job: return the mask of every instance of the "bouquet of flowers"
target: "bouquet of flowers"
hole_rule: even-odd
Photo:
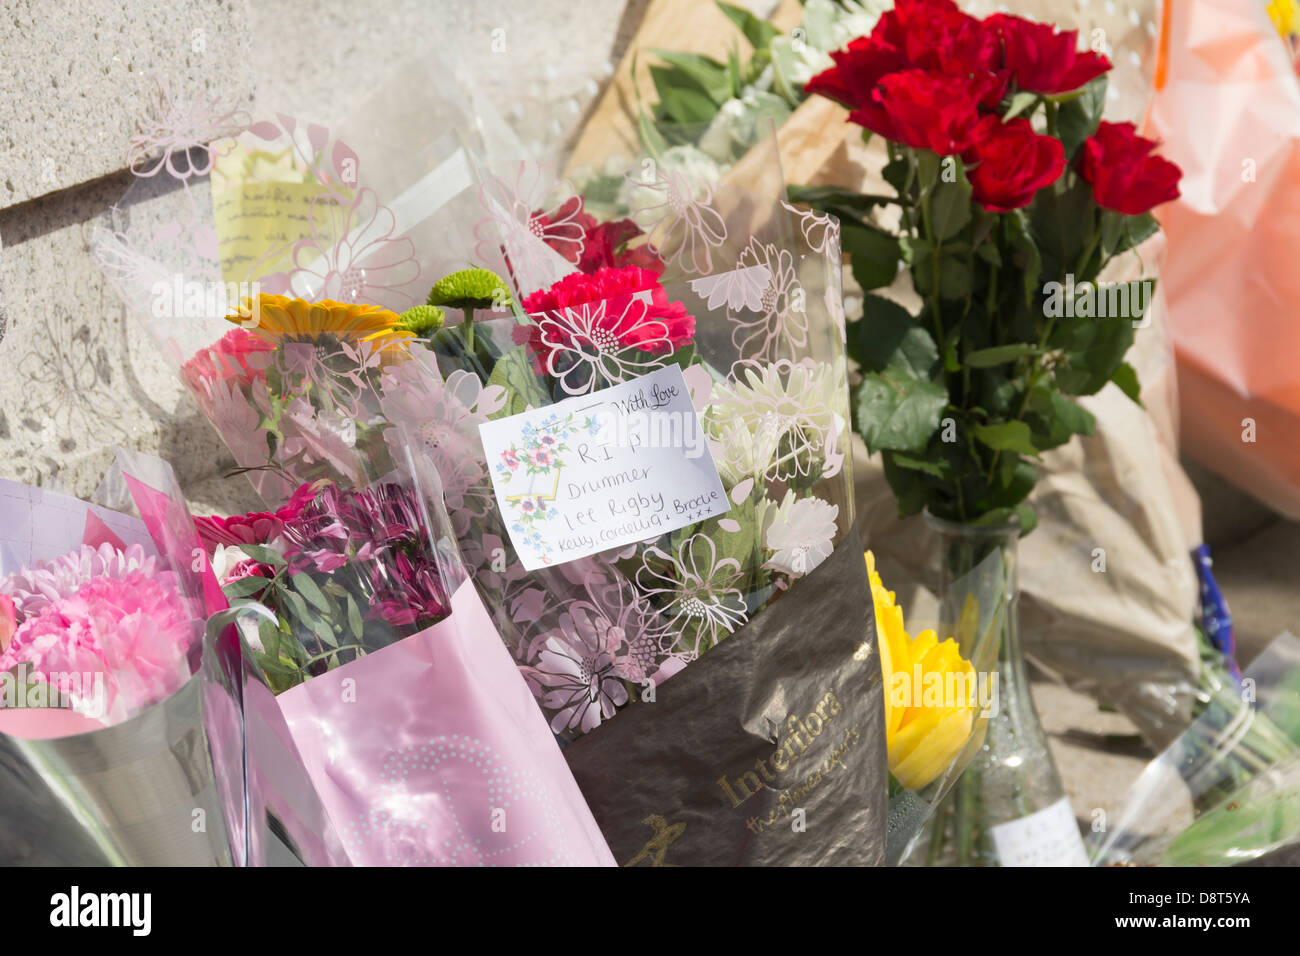
[[[842,847],[845,861],[879,860],[883,794],[879,760],[879,680],[865,607],[826,598],[865,585],[859,548],[851,541],[850,482],[844,454],[849,419],[838,279],[837,225],[833,219],[709,183],[647,161],[626,172],[638,215],[600,222],[566,183],[547,183],[545,169],[529,162],[481,179],[480,251],[503,258],[509,281],[480,269],[463,270],[432,284],[427,306],[464,314],[429,338],[442,385],[402,411],[413,454],[437,457],[451,519],[473,575],[552,728],[568,742],[564,752],[619,861],[645,861],[641,849],[681,824],[697,837],[679,839],[669,860],[813,859],[828,848],[781,837],[813,805],[850,817],[862,840]],[[676,745],[688,724],[703,758],[723,768],[704,781]],[[853,621],[814,635],[797,626],[831,607]],[[634,767],[646,789],[635,798],[618,784]],[[775,732],[746,732],[756,722],[796,735],[784,745]]]
[[[213,219],[203,209],[141,242],[122,211],[101,236],[100,255],[130,303],[137,306],[199,404],[267,505],[265,511],[196,521],[205,555],[237,613],[244,657],[274,690],[296,749],[349,860],[360,865],[491,862],[605,865],[610,855],[542,718],[466,576],[443,504],[442,460],[411,450],[399,413],[442,385],[430,352],[415,337],[435,331],[440,319],[428,309],[399,313],[363,300],[366,295],[399,307],[410,303],[400,287],[421,271],[410,238],[392,234],[393,213],[355,175],[357,155],[323,129],[281,117],[278,123],[253,123],[233,143],[213,144],[231,162],[214,162],[211,180],[184,187],[211,190]],[[214,291],[208,297],[170,294],[187,286]],[[148,281],[172,267],[171,286]],[[230,287],[218,277],[238,275]]]
[[[1243,864],[1300,842],[1300,639],[1284,632],[1247,668],[1243,679],[1226,676],[1203,689],[1205,700],[1196,720],[1142,772],[1105,826],[1095,828],[1089,846],[1094,865],[1129,864],[1192,866]]]
[[[103,487],[120,489],[119,503],[136,509],[138,518],[35,488],[0,482],[0,758],[4,824],[0,855],[7,863],[201,865],[264,862],[272,844],[270,816],[279,819],[279,833],[294,834],[300,859],[323,860],[329,852],[313,833],[322,819],[311,802],[282,800],[266,786],[261,769],[280,757],[253,697],[233,688],[219,627],[204,630],[223,613],[225,600],[195,555],[202,553],[183,499],[166,464],[119,450],[114,480]],[[281,770],[278,787],[290,790],[294,776]],[[152,798],[142,806],[137,797],[146,779]]]

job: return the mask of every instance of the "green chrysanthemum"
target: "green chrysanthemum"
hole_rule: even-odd
[[[508,308],[512,305],[512,296],[506,283],[495,272],[480,268],[472,268],[451,273],[434,284],[428,296],[428,303],[432,306],[444,306],[464,310],[492,309],[498,311]]]
[[[445,313],[442,309],[434,305],[419,305],[404,311],[398,318],[398,327],[415,335],[422,337],[430,335],[442,327],[445,319]]]

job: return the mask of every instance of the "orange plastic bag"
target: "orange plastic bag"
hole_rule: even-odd
[[[1155,93],[1146,132],[1164,142],[1162,153],[1183,168],[1182,198],[1157,210],[1168,244],[1161,275],[1177,359],[1183,448],[1189,455],[1286,515],[1300,520],[1300,88],[1286,44],[1257,0],[1166,0]]]

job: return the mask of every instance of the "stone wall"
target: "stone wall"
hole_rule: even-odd
[[[7,94],[0,102],[0,366],[0,476],[87,497],[93,493],[119,444],[170,459],[196,510],[252,508],[251,491],[243,480],[218,477],[232,460],[89,255],[90,231],[132,185],[132,172],[150,168],[149,145],[184,140],[186,107],[200,102],[248,111],[254,119],[282,112],[331,124],[346,120],[366,97],[413,57],[448,63],[511,119],[528,142],[544,150],[564,142],[579,124],[639,21],[647,0],[590,0],[578,6],[558,0],[404,0],[296,2],[292,0],[182,0],[164,5],[138,0],[92,6],[61,0],[14,0],[0,26]]]

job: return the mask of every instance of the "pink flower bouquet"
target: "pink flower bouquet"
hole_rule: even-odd
[[[463,508],[475,431],[465,424],[427,435],[431,451],[410,451],[400,429],[425,419],[430,402],[490,411],[498,394],[468,374],[446,382],[417,336],[438,327],[437,314],[403,310],[414,302],[402,290],[420,270],[411,239],[395,234],[393,215],[355,175],[357,155],[321,127],[281,119],[248,127],[231,156],[262,154],[270,143],[292,155],[301,181],[276,187],[299,198],[247,259],[218,258],[222,243],[262,224],[196,221],[172,223],[161,249],[134,236],[119,216],[100,236],[99,255],[125,297],[143,318],[264,502],[265,510],[232,518],[204,517],[195,522],[205,558],[239,617],[243,659],[273,688],[297,750],[351,862],[367,865],[483,863],[609,864],[613,860],[531,695],[465,573],[443,499]],[[255,187],[264,163],[225,165],[219,159],[207,185],[236,204]],[[136,273],[115,267],[153,254],[147,275],[170,271],[177,277],[161,298],[146,291]],[[211,297],[174,295],[172,288],[212,289]]]

